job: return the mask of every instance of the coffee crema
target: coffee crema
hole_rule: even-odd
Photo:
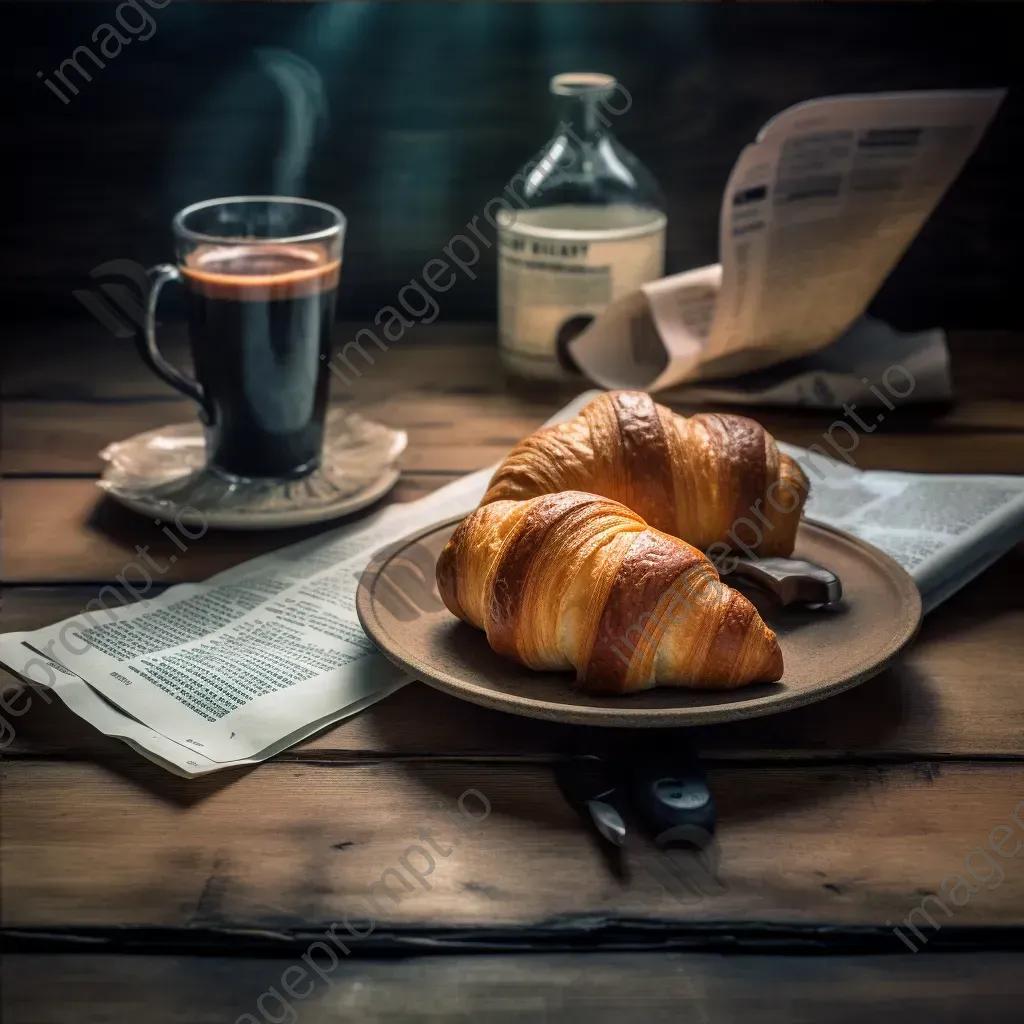
[[[225,244],[203,246],[193,251],[180,268],[190,288],[211,298],[258,302],[298,297],[332,290],[337,286],[340,275],[340,259],[331,259],[326,247],[318,244],[247,243],[237,245]]]

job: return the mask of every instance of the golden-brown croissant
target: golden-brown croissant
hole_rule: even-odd
[[[451,613],[485,631],[492,649],[535,669],[560,670],[576,668],[578,681],[587,689],[625,694],[659,685],[723,689],[780,678],[784,662],[775,636],[745,597],[721,583],[713,564],[692,545],[647,526],[639,514],[616,502],[573,490],[520,501],[498,501],[478,508],[458,526],[439,557],[436,573],[439,592]]]
[[[642,392],[621,391],[602,394],[587,405],[575,419],[539,430],[519,443],[497,469],[482,502],[517,500],[565,490],[587,491],[618,501],[642,516],[650,526],[681,538],[703,550],[717,544],[760,556],[792,555],[797,527],[809,487],[807,476],[789,456],[779,451],[773,438],[757,422],[740,416],[720,414],[677,415]]]

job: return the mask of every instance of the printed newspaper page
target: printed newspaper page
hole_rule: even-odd
[[[1002,90],[897,93],[816,99],[785,110],[763,128],[756,142],[744,149],[728,181],[720,216],[720,263],[648,284],[613,305],[569,346],[573,356],[587,375],[605,386],[659,390],[688,381],[727,378],[806,355],[831,343],[859,317],[972,154],[1006,93]]]
[[[50,693],[55,693],[68,708],[103,734],[119,739],[136,751],[172,773],[187,777],[234,766],[256,763],[292,746],[325,727],[362,710],[404,684],[404,679],[397,680],[393,685],[385,685],[363,700],[349,704],[321,720],[312,722],[262,751],[258,756],[227,762],[215,762],[194,748],[173,741],[124,713],[104,698],[83,679],[21,642],[27,633],[11,633],[0,636],[0,661],[25,679],[36,682],[31,699],[52,704]]]
[[[354,608],[359,575],[374,551],[419,526],[473,506],[487,484],[485,474],[410,508],[392,506],[359,528],[318,537],[214,577],[204,583],[177,585],[157,598],[121,608],[115,601],[101,603],[69,620],[28,634],[21,641],[78,675],[121,712],[217,763],[253,757],[277,741],[399,682],[402,674],[374,648],[361,630]]]

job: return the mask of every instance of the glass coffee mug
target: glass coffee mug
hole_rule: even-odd
[[[320,463],[329,390],[327,362],[346,221],[340,211],[326,204],[299,198],[250,196],[208,200],[182,209],[173,220],[177,264],[162,264],[152,268],[144,331],[139,346],[143,359],[158,376],[199,404],[205,431],[209,470],[231,479],[290,480],[312,473]],[[182,282],[187,291],[188,327],[196,379],[189,378],[162,357],[155,336],[156,309],[161,288],[170,281]]]

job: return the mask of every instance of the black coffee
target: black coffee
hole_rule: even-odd
[[[207,434],[212,465],[238,477],[302,477],[318,465],[322,448],[328,389],[329,337],[340,265],[321,248],[280,244],[233,246],[229,243],[196,250],[182,269],[187,287],[190,338],[197,379],[204,389],[214,420]]]

